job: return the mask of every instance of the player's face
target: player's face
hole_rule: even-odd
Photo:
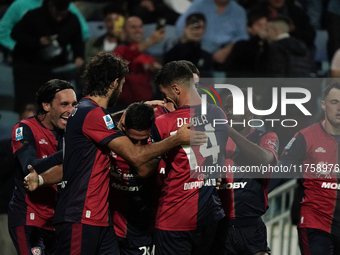
[[[46,124],[47,128],[54,129],[65,129],[69,115],[70,115],[74,108],[77,103],[76,95],[73,89],[65,89],[55,94],[55,96],[51,104],[46,104],[44,109],[48,111],[48,112],[44,121],[43,120],[44,124]]]
[[[131,129],[125,129],[125,134],[128,136],[132,143],[139,146],[139,145],[143,145],[147,144],[147,141],[149,137],[150,133],[150,129],[140,131],[135,129],[129,128]]]
[[[165,103],[171,103],[173,104],[175,109],[177,109],[178,108],[177,103],[177,96],[172,87],[164,87],[161,85],[160,84],[159,88],[161,92]]]
[[[332,88],[329,93],[322,103],[322,107],[325,113],[325,118],[332,126],[339,127],[340,125],[340,90],[336,88]]]
[[[112,107],[115,106],[116,103],[119,96],[122,91],[123,87],[123,85],[125,82],[125,78],[123,78],[120,82],[118,86],[115,88],[110,97],[108,104],[108,106]]]

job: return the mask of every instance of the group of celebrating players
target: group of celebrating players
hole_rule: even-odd
[[[262,131],[250,126],[213,125],[213,119],[249,120],[254,117],[245,104],[245,115],[233,115],[233,97],[229,94],[225,100],[225,112],[215,105],[208,104],[206,114],[201,114],[201,99],[196,86],[200,71],[189,61],[174,61],[167,64],[156,74],[155,81],[163,95],[164,102],[154,101],[130,104],[117,123],[106,108],[115,104],[122,89],[129,68],[125,61],[108,53],[99,53],[88,64],[85,71],[86,84],[83,90],[84,96],[78,103],[72,84],[61,80],[50,80],[37,91],[36,103],[38,108],[36,116],[21,121],[15,125],[12,135],[12,146],[17,165],[16,174],[16,187],[9,208],[9,231],[18,254],[54,254],[58,255],[75,254],[157,254],[228,254],[261,255],[271,253],[267,243],[266,227],[261,218],[268,208],[267,189],[270,176],[260,179],[252,178],[246,174],[234,176],[228,174],[217,184],[215,176],[195,171],[196,167],[220,164],[236,166],[268,164],[277,165],[322,163],[337,164],[340,138],[340,83],[333,83],[326,88],[322,104],[325,115],[324,120],[297,133],[278,158],[278,138],[275,133]],[[305,173],[303,177],[305,194],[302,206],[299,228],[301,254],[340,254],[340,208],[338,196],[339,189],[332,189],[334,183],[338,183],[336,174],[330,171],[327,175],[313,176],[317,173]],[[194,117],[200,118],[201,122],[185,123]]]

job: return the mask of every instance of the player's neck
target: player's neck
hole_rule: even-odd
[[[340,126],[338,127],[333,126],[326,118],[322,123],[325,129],[329,134],[334,135],[340,135]]]

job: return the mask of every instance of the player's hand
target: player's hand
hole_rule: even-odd
[[[165,102],[162,100],[152,100],[150,101],[145,101],[144,103],[149,105],[153,107],[161,106],[165,106]]]
[[[28,167],[28,169],[30,172],[24,179],[24,186],[28,191],[32,191],[36,190],[39,186],[39,179],[38,174],[35,170],[30,164]]]
[[[222,178],[218,178],[216,184],[216,189],[219,190],[220,185],[221,187]]]
[[[208,138],[204,132],[198,131],[194,131],[190,130],[190,128],[191,124],[189,123],[181,126],[176,133],[176,137],[177,136],[180,143],[180,145],[185,145],[198,146],[207,143],[208,139]]]
[[[124,111],[121,117],[119,123],[118,121],[118,126],[117,126],[120,130],[125,131],[125,121],[126,111]]]

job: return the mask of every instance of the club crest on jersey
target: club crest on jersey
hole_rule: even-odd
[[[15,133],[16,137],[16,141],[22,140],[23,138],[23,127],[20,127],[16,129]]]
[[[110,115],[109,114],[104,116],[103,117],[103,118],[108,129],[108,130],[114,128],[114,125]]]
[[[35,255],[41,255],[42,254],[42,250],[41,247],[33,247],[31,250],[32,254]]]

